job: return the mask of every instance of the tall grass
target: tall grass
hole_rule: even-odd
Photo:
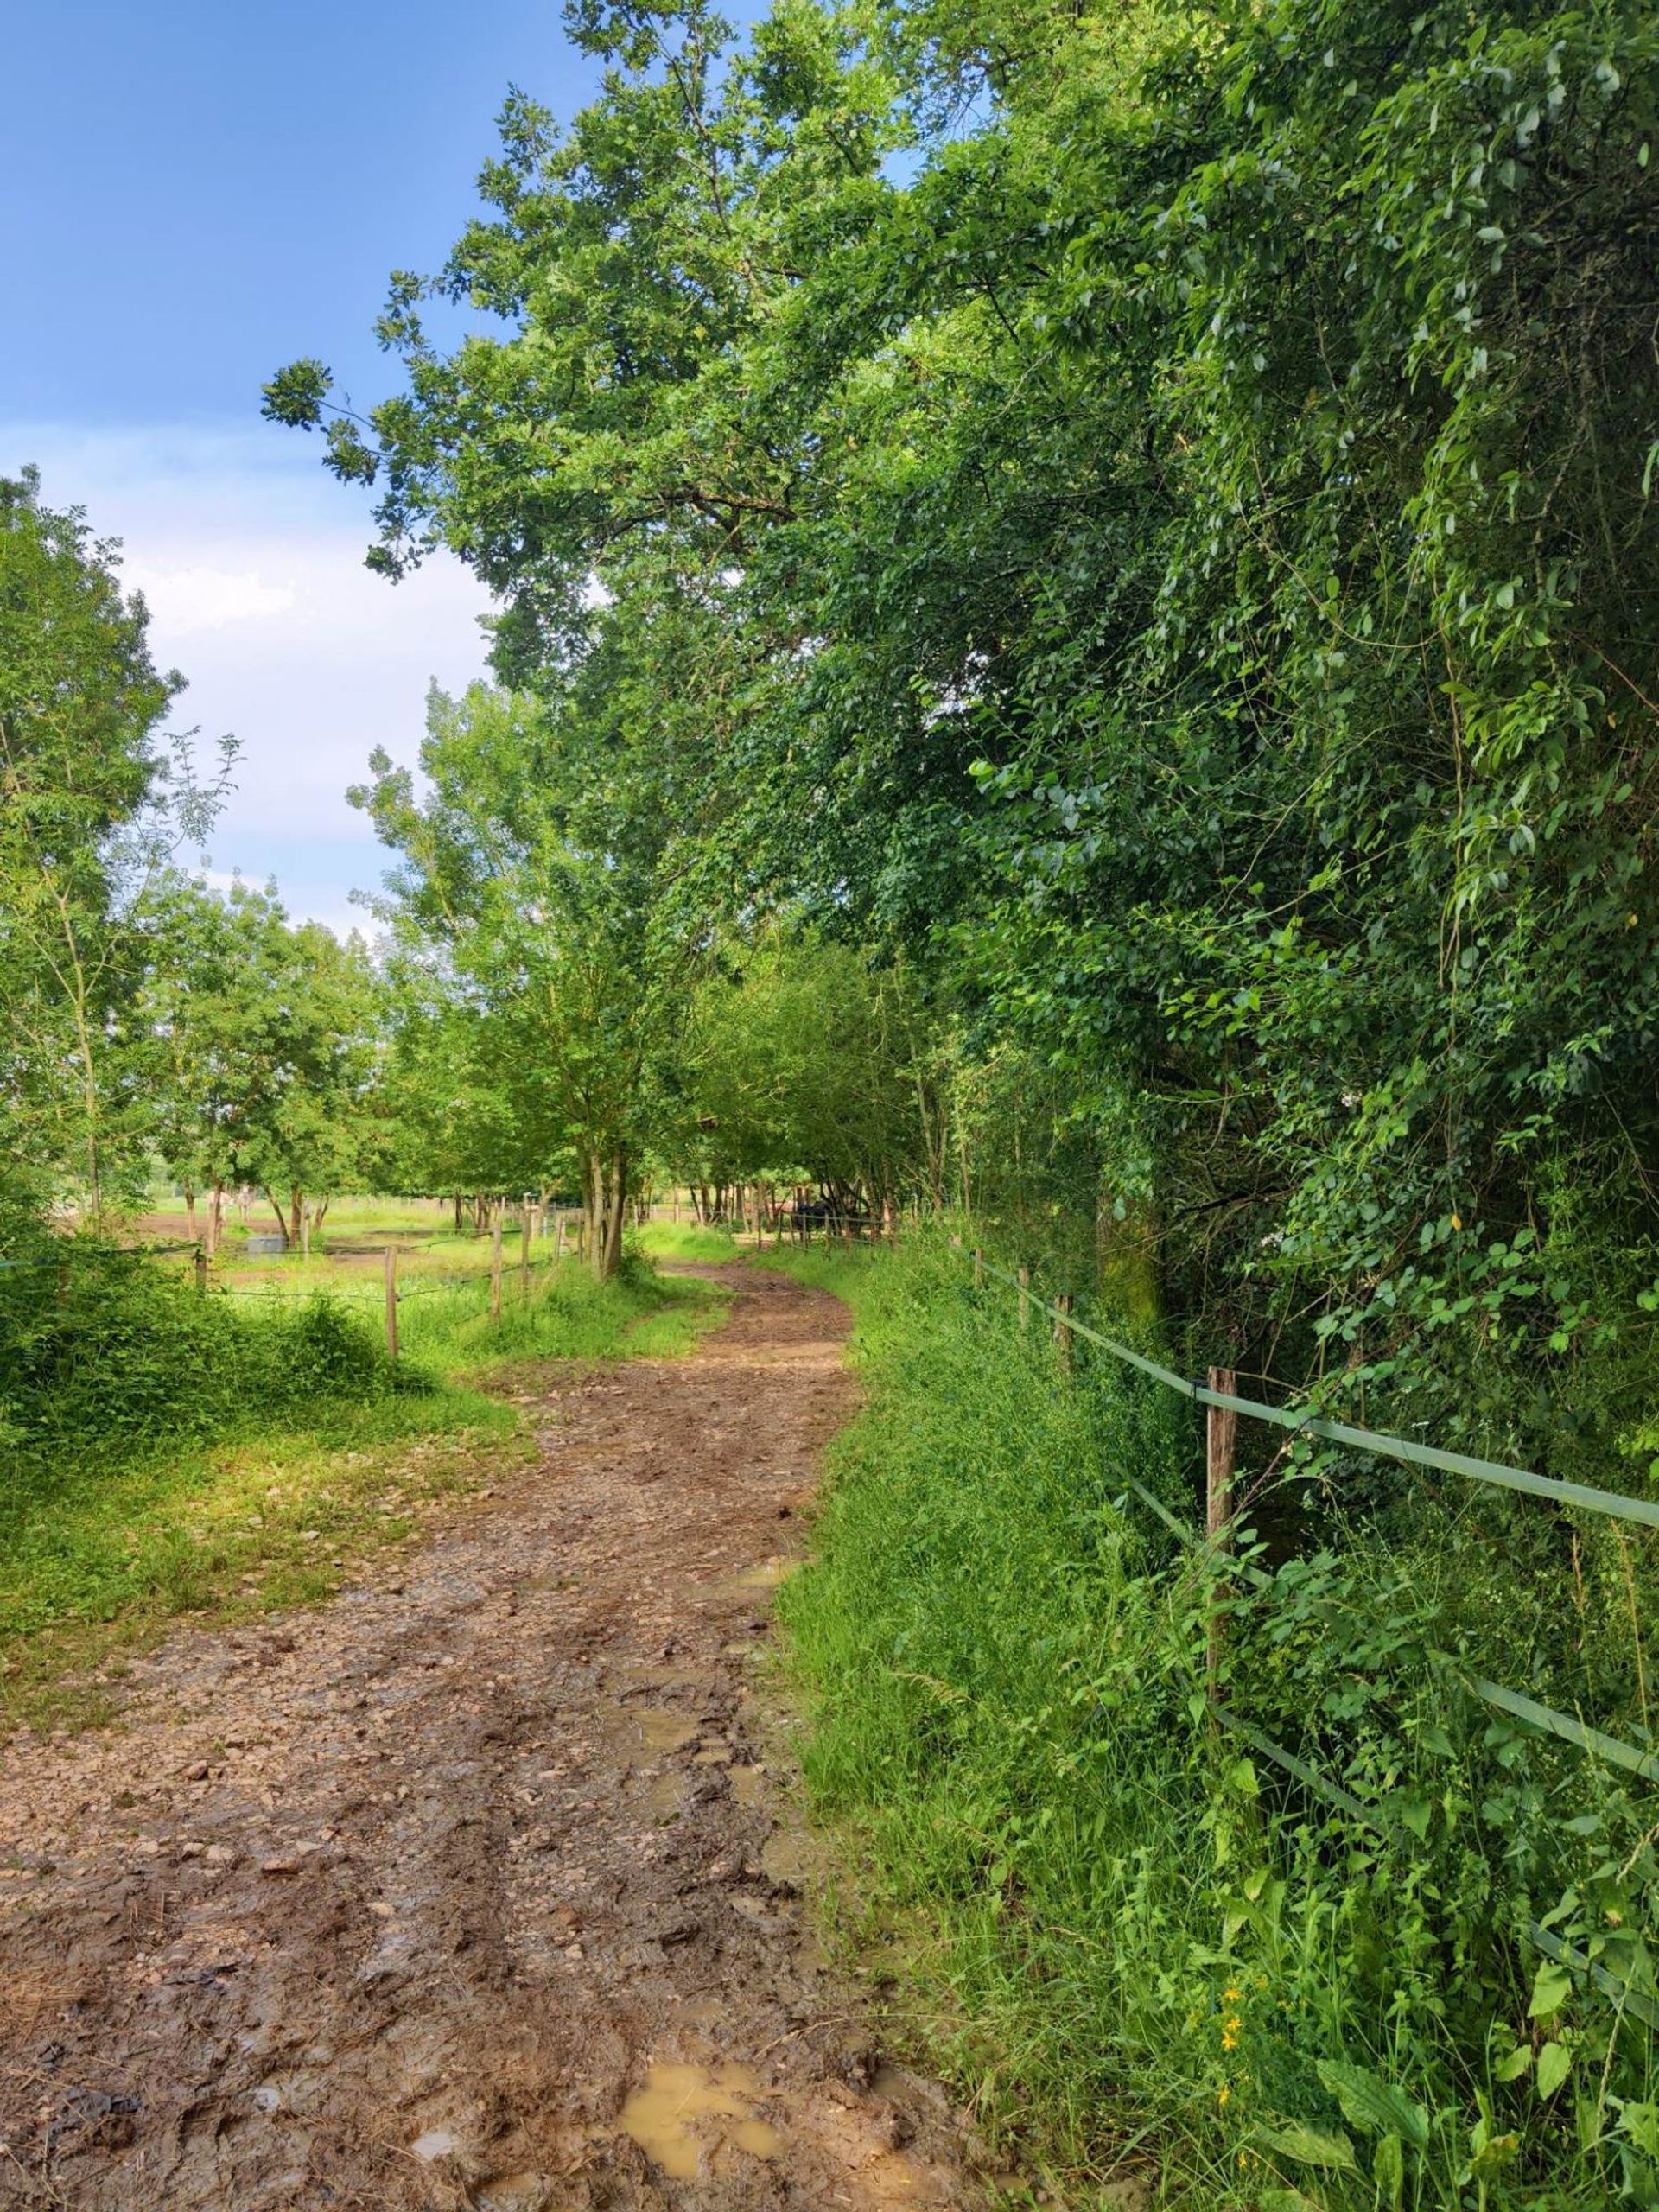
[[[1502,1615],[1442,1563],[1414,1619],[1402,1610],[1414,1567],[1354,1538],[1341,1559],[1288,1560],[1228,1622],[1227,1696],[1272,1734],[1333,1765],[1386,1833],[1334,1814],[1211,1720],[1202,1654],[1211,1578],[1123,1492],[1132,1472],[1190,1521],[1197,1516],[1199,1437],[1189,1405],[1116,1366],[1064,1378],[1041,1330],[1020,1334],[1007,1299],[970,1294],[956,1256],[916,1244],[899,1255],[795,1255],[791,1271],[851,1299],[868,1409],[839,1445],[811,1564],[785,1588],[782,1608],[813,1726],[804,1759],[812,1797],[861,1857],[865,1910],[905,1929],[918,2030],[996,2126],[1069,2171],[1074,2189],[1154,2158],[1166,2201],[1219,2207],[1552,2207],[1659,2200],[1649,2037],[1568,1975],[1553,1984],[1514,1941],[1519,1921],[1554,1904],[1566,1851],[1601,1910],[1615,1851],[1640,1922],[1645,1818],[1601,1776],[1441,1702],[1421,1663],[1428,1635],[1463,1618],[1471,1656],[1502,1641]]]

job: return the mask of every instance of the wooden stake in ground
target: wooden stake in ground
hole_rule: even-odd
[[[976,1291],[983,1288],[985,1281],[983,1249],[976,1247],[972,1252],[974,1268],[974,1287]]]
[[[499,1323],[502,1313],[502,1286],[503,1237],[501,1216],[499,1209],[494,1214],[492,1227],[491,1288],[491,1312],[493,1322]]]
[[[395,1363],[398,1357],[397,1264],[396,1248],[389,1245],[385,1250],[384,1260],[386,1344],[390,1358]]]
[[[198,1243],[195,1252],[194,1263],[195,1287],[199,1294],[206,1294],[208,1286],[208,1255],[205,1244]]]
[[[521,1209],[520,1234],[520,1266],[521,1295],[527,1300],[530,1293],[531,1236],[533,1223],[531,1209],[526,1205]]]
[[[1234,1408],[1213,1406],[1207,1408],[1206,1438],[1206,1537],[1212,1555],[1230,1551],[1234,1514],[1233,1484],[1237,1419]],[[1211,1609],[1208,1631],[1206,1656],[1209,1692],[1212,1701],[1217,1698],[1223,1637],[1223,1618],[1218,1605]],[[1206,1377],[1210,1389],[1230,1395],[1235,1393],[1236,1377],[1233,1369],[1211,1366]]]
[[[555,1258],[556,1265],[563,1262],[565,1255],[566,1223],[564,1213],[561,1211],[556,1221]]]
[[[1071,1294],[1058,1294],[1053,1302],[1057,1309],[1053,1327],[1053,1337],[1062,1370],[1070,1376],[1073,1364],[1073,1334],[1069,1319],[1073,1302]]]
[[[1023,1332],[1029,1328],[1030,1301],[1028,1291],[1030,1272],[1028,1267],[1021,1266],[1016,1269],[1016,1278],[1019,1287],[1018,1314],[1020,1329]]]

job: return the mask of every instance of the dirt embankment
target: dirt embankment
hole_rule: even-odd
[[[775,1785],[758,1764],[745,1680],[810,1487],[813,1457],[849,1410],[842,1308],[779,1277],[737,1268],[733,1318],[690,1362],[637,1364],[547,1389],[542,1465],[455,1516],[391,1580],[251,1631],[182,1637],[137,1669],[119,1723],[73,1742],[13,1744],[0,1762],[0,2205],[106,2212],[308,2212],[327,2207],[730,2212],[778,2207],[979,2206],[949,2106],[937,2088],[881,2063],[855,1995],[824,1966],[804,1929]]]

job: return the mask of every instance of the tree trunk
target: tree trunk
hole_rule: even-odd
[[[212,1184],[211,1201],[207,1217],[206,1240],[206,1249],[210,1256],[216,1255],[220,1249],[223,1234],[223,1207],[225,1186],[222,1179],[215,1178]]]
[[[598,1271],[601,1280],[611,1280],[618,1272],[621,1263],[626,1209],[628,1164],[626,1148],[619,1148],[608,1164],[607,1176],[608,1201],[604,1224],[604,1233]]]
[[[192,1240],[195,1239],[198,1234],[194,1185],[188,1179],[181,1185],[188,1224],[188,1234]]]
[[[289,1192],[289,1213],[285,1230],[290,1247],[300,1243],[302,1223],[304,1194],[297,1185],[291,1185]]]
[[[463,1201],[461,1194],[457,1192],[453,1197],[454,1226],[454,1233],[460,1235],[463,1226]]]
[[[588,1154],[582,1162],[582,1209],[581,1226],[581,1254],[596,1276],[602,1278],[602,1222],[604,1198],[604,1169],[598,1154]]]

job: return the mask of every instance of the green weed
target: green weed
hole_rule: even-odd
[[[1355,1525],[1343,1550],[1286,1559],[1261,1594],[1213,1578],[1124,1491],[1132,1473],[1190,1523],[1198,1516],[1199,1427],[1190,1404],[1114,1365],[1063,1375],[1040,1323],[1021,1335],[1006,1295],[974,1296],[959,1256],[918,1241],[895,1255],[833,1250],[785,1255],[790,1272],[851,1301],[868,1408],[837,1446],[812,1560],[779,1601],[812,1728],[803,1761],[810,1792],[862,1871],[862,1948],[884,1927],[905,1936],[913,2031],[982,2114],[1082,2191],[1158,2154],[1166,2201],[1277,2212],[1307,2207],[1546,2207],[1647,2201],[1651,2039],[1568,1974],[1550,1981],[1517,1942],[1522,1921],[1569,1900],[1554,1923],[1577,1944],[1630,1927],[1623,1969],[1641,1980],[1650,1843],[1642,1810],[1579,1760],[1460,1707],[1427,1662],[1430,1646],[1455,1634],[1473,1666],[1514,1641],[1514,1594],[1449,1561],[1459,1538],[1442,1531],[1440,1571]],[[1203,1649],[1212,1592],[1228,1605],[1223,1696],[1351,1791],[1382,1833],[1330,1809],[1211,1719]]]

